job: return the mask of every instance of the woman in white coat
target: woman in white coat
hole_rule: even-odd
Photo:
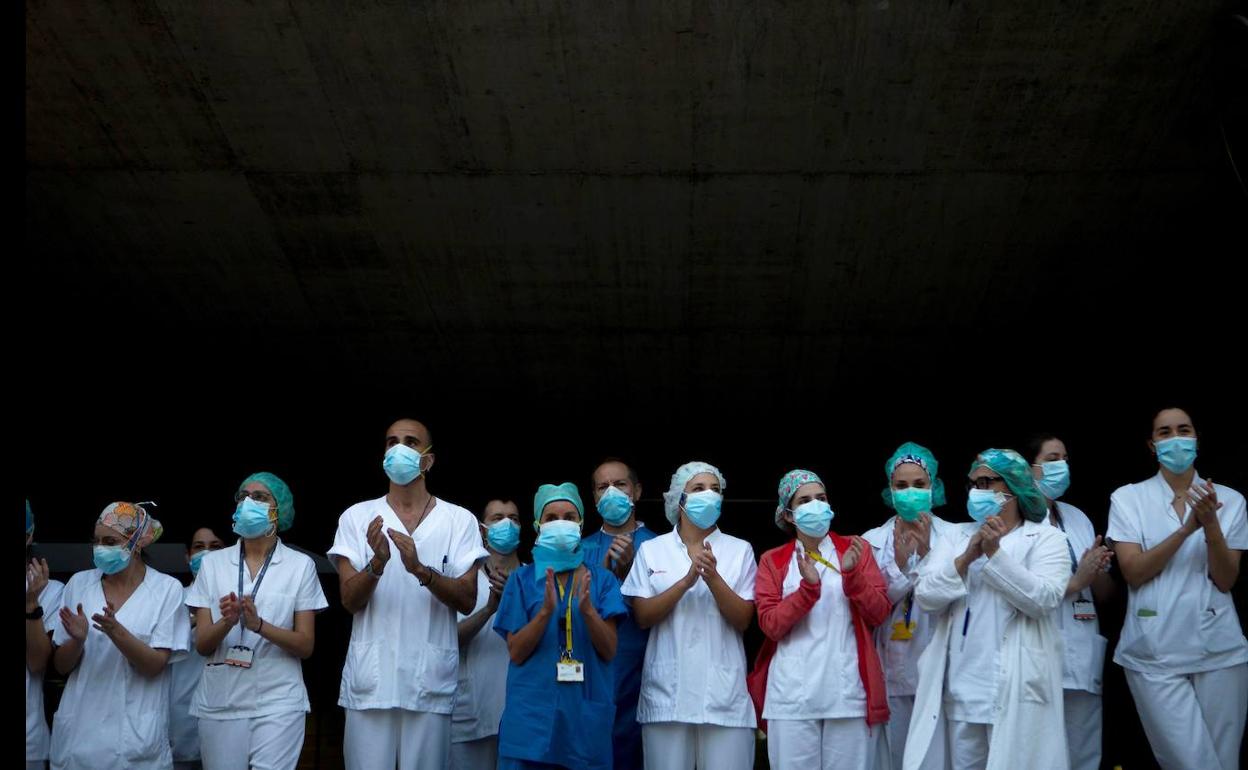
[[[1070,471],[1066,446],[1062,440],[1051,434],[1038,434],[1024,445],[1024,456],[1030,458],[1037,486],[1045,496],[1048,509],[1047,522],[1066,534],[1071,567],[1065,594],[1055,616],[1064,643],[1063,694],[1067,747],[1072,770],[1099,770],[1102,751],[1102,679],[1107,641],[1099,632],[1097,604],[1106,602],[1114,594],[1114,584],[1107,572],[1112,553],[1095,531],[1091,521],[1080,509],[1068,503],[1058,501],[1070,486]]]
[[[1154,417],[1151,446],[1160,467],[1158,473],[1146,481],[1122,487],[1112,494],[1108,532],[1128,587],[1127,617],[1113,659],[1123,667],[1142,723],[1157,761],[1164,768],[1193,768],[1231,770],[1237,767],[1248,707],[1248,648],[1230,592],[1237,578],[1242,550],[1248,549],[1248,527],[1243,494],[1201,478],[1196,471],[1197,435],[1191,418],[1183,409],[1160,410]]]
[[[1032,477],[1029,462],[1013,450],[987,449],[977,457],[969,473],[968,511],[975,522],[964,524],[939,541],[920,562],[915,601],[922,610],[938,615],[936,630],[919,662],[919,683],[905,750],[904,767],[911,770],[921,767],[943,707],[950,765],[954,769],[1067,770],[1062,703],[1062,642],[1052,614],[1065,592],[1071,566],[1063,533],[1044,523],[1046,504]]]
[[[72,575],[66,586],[54,638],[54,666],[68,681],[53,722],[51,737],[51,768],[71,770],[168,770],[172,765],[167,716],[169,708],[168,662],[187,650],[189,620],[182,606],[182,587],[177,580],[142,563],[142,551],[162,534],[162,527],[142,505],[120,502],[108,505],[97,520],[92,541],[95,568]]]

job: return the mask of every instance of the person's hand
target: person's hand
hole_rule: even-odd
[[[962,558],[964,562],[968,565],[976,560],[984,554],[982,543],[982,528],[973,533],[963,553]]]
[[[802,580],[809,584],[816,585],[820,584],[821,580],[816,568],[815,563],[808,552],[804,550],[798,555],[798,570]]]
[[[241,603],[235,592],[222,597],[219,602],[219,608],[222,620],[232,627],[238,623],[241,617],[242,611]]]
[[[263,622],[258,613],[252,598],[244,594],[241,600],[241,621],[246,629],[253,632],[258,632],[262,626]]]
[[[89,627],[87,618],[84,613],[82,605],[78,603],[76,613],[70,611],[68,607],[62,607],[59,612],[59,618],[62,625],[71,638],[81,642],[85,642]]]
[[[989,516],[984,522],[980,529],[982,553],[990,558],[999,550],[1000,539],[1008,533],[1009,527],[1000,516]]]
[[[844,553],[841,559],[841,565],[842,571],[848,572],[853,570],[858,564],[866,542],[861,537],[855,536],[851,540],[851,544]]]
[[[421,579],[420,572],[427,569],[420,560],[414,541],[410,536],[390,527],[387,531],[399,554],[405,569],[419,580]]]
[[[627,572],[634,558],[633,538],[631,534],[622,533],[615,536],[604,557],[602,566],[615,572]],[[610,563],[615,561],[615,567]]]
[[[111,603],[106,603],[100,614],[92,614],[91,619],[95,629],[102,632],[110,639],[115,639],[117,635],[125,632],[125,628],[116,619],[116,613],[115,609]]]
[[[373,558],[376,562],[377,567],[383,569],[391,555],[389,541],[382,531],[383,523],[383,518],[379,514],[370,523],[367,528],[366,537],[369,548],[373,551]]]
[[[720,578],[717,571],[717,560],[709,543],[704,543],[701,551],[694,554],[693,561],[699,577],[709,584]]]
[[[506,570],[500,568],[496,571],[492,571],[486,566],[486,572],[489,583],[489,595],[487,600],[487,604],[492,610],[496,610],[501,600],[501,596],[505,587],[509,574]]]
[[[1112,551],[1102,544],[1102,537],[1098,535],[1095,539],[1093,546],[1085,550],[1077,566],[1074,578],[1077,589],[1081,591],[1092,583],[1097,574],[1103,571],[1108,567],[1113,555]]]
[[[1205,527],[1218,526],[1217,512],[1223,505],[1217,498],[1216,490],[1211,480],[1204,480],[1203,485],[1193,485],[1188,491],[1188,501],[1192,508],[1190,519],[1195,521],[1197,525]]]
[[[544,596],[541,612],[549,616],[554,613],[557,606],[554,571],[549,566],[546,570],[546,574]]]
[[[27,564],[26,579],[26,598],[25,603],[27,612],[33,612],[39,605],[39,598],[49,581],[49,569],[45,559],[33,559]]]
[[[698,571],[698,562],[691,556],[691,562],[688,572],[681,578],[681,582],[685,590],[692,589],[699,579],[700,575]]]
[[[583,574],[577,599],[578,603],[578,608],[584,618],[588,619],[597,615],[597,611],[592,602],[591,597],[591,574],[587,568]]]

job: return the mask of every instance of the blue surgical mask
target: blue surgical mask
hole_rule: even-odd
[[[1174,437],[1155,442],[1156,453],[1159,463],[1174,474],[1182,474],[1192,466],[1197,456],[1197,440],[1193,437]]]
[[[822,537],[826,535],[829,529],[834,513],[827,502],[822,500],[811,500],[799,506],[793,510],[794,522],[798,530],[811,537]]]
[[[619,489],[610,485],[599,499],[596,505],[598,511],[604,521],[613,526],[618,526],[624,524],[632,513],[634,505],[632,499]]]
[[[261,537],[268,533],[273,523],[270,519],[270,505],[247,497],[240,501],[232,518],[233,524],[233,531],[241,537],[247,539]]]
[[[1070,485],[1070,472],[1068,462],[1064,460],[1044,462],[1038,466],[1042,468],[1042,477],[1036,480],[1036,485],[1048,500],[1057,500],[1067,491]]]
[[[723,497],[719,493],[712,490],[703,491],[686,494],[684,502],[685,515],[694,526],[704,530],[710,529],[715,526],[721,514]]]
[[[486,527],[486,536],[489,546],[495,551],[502,554],[509,554],[515,551],[519,544],[520,536],[520,525],[513,520],[506,518]]]
[[[564,520],[553,520],[540,525],[539,533],[533,551],[536,578],[539,582],[545,579],[545,571],[548,567],[558,574],[578,567],[583,562],[583,550],[581,546],[581,526],[579,522]]]
[[[1009,498],[998,490],[990,490],[971,489],[968,496],[967,507],[970,517],[977,522],[982,522],[987,518],[998,514]]]
[[[93,561],[95,566],[106,575],[112,575],[118,573],[127,567],[131,558],[131,551],[125,546],[117,546],[95,545],[93,549]]]
[[[204,557],[208,551],[207,550],[203,550],[192,555],[189,564],[192,575],[197,576],[201,566]]]
[[[903,489],[892,489],[892,496],[893,507],[901,518],[908,522],[917,521],[923,512],[930,512],[932,505],[932,492],[930,488],[907,487]]]
[[[383,469],[390,480],[397,485],[405,486],[416,480],[421,474],[421,465],[422,455],[419,451],[402,444],[397,444],[386,451],[383,461]]]

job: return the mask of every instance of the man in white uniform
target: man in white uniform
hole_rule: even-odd
[[[477,596],[477,563],[489,555],[483,547],[476,518],[465,509],[434,497],[427,489],[426,476],[435,465],[429,428],[416,420],[401,419],[387,429],[383,467],[391,483],[386,496],[354,505],[341,515],[335,541],[328,555],[338,569],[343,606],[354,618],[338,703],[346,709],[344,753],[347,770],[444,769],[450,760],[451,722],[458,671],[457,612],[472,613]]]

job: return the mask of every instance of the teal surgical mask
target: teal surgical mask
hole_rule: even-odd
[[[1064,460],[1044,462],[1038,466],[1042,469],[1042,477],[1036,480],[1036,485],[1048,500],[1057,500],[1068,490],[1071,480],[1068,462]]]
[[[930,488],[907,487],[903,489],[892,489],[892,496],[893,507],[902,519],[909,522],[917,521],[923,512],[930,512],[932,505],[932,492]]]
[[[1158,460],[1160,464],[1173,473],[1178,474],[1184,473],[1192,466],[1197,455],[1197,440],[1193,437],[1174,437],[1155,442],[1155,447]]]
[[[613,526],[618,526],[624,524],[633,511],[634,505],[632,499],[621,490],[613,486],[608,486],[597,502],[596,507],[605,522]]]
[[[405,486],[416,480],[421,474],[421,461],[423,456],[419,451],[402,444],[396,444],[388,449],[383,460],[383,469],[390,480],[397,485]]]
[[[106,575],[112,575],[118,573],[127,567],[131,558],[131,551],[125,546],[117,546],[95,545],[93,549],[93,561],[95,566]]]
[[[557,573],[575,569],[583,562],[583,549],[581,545],[581,527],[579,522],[564,520],[554,520],[541,524],[533,552],[535,575],[539,582],[545,580],[545,572],[548,567]]]
[[[274,524],[270,519],[270,505],[247,497],[239,502],[233,517],[233,531],[241,537],[247,539],[261,537],[267,534]]]
[[[983,522],[986,518],[999,514],[1002,508],[1009,498],[1002,492],[995,490],[989,490],[971,489],[968,496],[967,509],[971,518],[977,522]]]
[[[520,525],[507,517],[485,528],[488,545],[495,551],[502,554],[509,554],[515,551],[519,544],[520,536]]]
[[[715,526],[721,514],[723,497],[719,493],[712,490],[705,490],[685,495],[683,504],[686,516],[692,524],[700,529],[710,529]]]
[[[793,512],[795,526],[804,534],[811,537],[822,537],[826,535],[830,528],[834,513],[827,502],[822,500],[812,500],[798,506]]]

